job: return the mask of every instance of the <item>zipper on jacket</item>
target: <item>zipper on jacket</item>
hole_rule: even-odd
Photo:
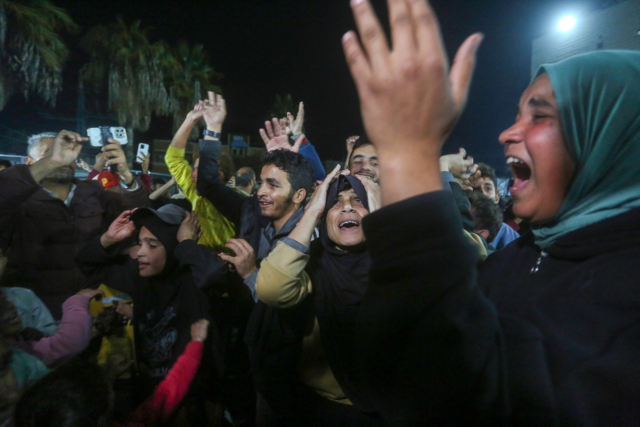
[[[539,271],[541,263],[543,258],[547,257],[548,253],[544,251],[542,251],[537,261],[530,271],[530,275],[534,275]]]

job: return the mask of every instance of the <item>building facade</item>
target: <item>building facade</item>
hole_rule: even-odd
[[[554,63],[575,55],[603,49],[621,49],[640,50],[640,0],[627,0],[625,1],[604,3],[610,6],[578,18],[576,25],[573,29],[565,32],[555,31],[534,40],[532,46],[532,58],[531,71],[533,79],[540,65],[550,63]]]

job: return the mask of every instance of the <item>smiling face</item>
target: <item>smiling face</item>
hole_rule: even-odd
[[[166,262],[166,252],[165,248],[162,244],[144,225],[140,230],[138,244],[139,245],[134,247],[130,253],[130,257],[137,259],[139,266],[140,277],[150,277],[161,273],[164,269]]]
[[[551,220],[556,216],[569,189],[575,170],[575,164],[565,144],[555,95],[549,77],[545,73],[537,78],[522,95],[515,124],[500,135],[500,141],[503,146],[507,162],[511,169],[515,184],[510,190],[514,200],[513,210],[516,216],[532,222],[542,222]]]
[[[10,366],[12,355],[12,351],[6,344],[4,339],[0,338],[0,425],[3,425],[11,419],[14,409],[20,397],[18,382],[14,373]]]
[[[357,245],[365,241],[365,236],[362,227],[362,219],[369,213],[358,196],[353,189],[348,189],[338,194],[327,214],[326,221],[328,237],[340,247],[347,247]]]
[[[261,173],[261,183],[257,193],[262,215],[274,221],[283,218],[297,210],[297,206],[295,200],[297,200],[299,191],[291,195],[291,185],[289,181],[287,172],[286,172],[271,163],[263,167]]]
[[[23,328],[23,326],[15,305],[8,300],[3,292],[0,291],[0,335],[5,336],[13,336],[20,333]]]
[[[352,176],[359,175],[367,177],[371,179],[375,182],[378,182],[379,178],[379,170],[377,153],[374,146],[370,144],[367,144],[355,149],[352,155],[349,167],[350,173]]]

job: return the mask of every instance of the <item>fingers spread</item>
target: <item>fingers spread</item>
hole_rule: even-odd
[[[269,143],[269,136],[268,138],[267,134],[264,129],[260,129],[259,132],[262,138],[266,145],[267,144]]]
[[[437,55],[443,59],[447,64],[447,57],[442,38],[437,18],[431,6],[427,0],[405,0],[408,2],[415,28],[417,46],[419,51],[429,55]]]
[[[389,55],[389,49],[385,34],[377,18],[369,0],[356,0],[351,3],[357,27],[364,47],[367,55],[373,67],[376,67],[385,64]]]
[[[480,32],[467,38],[458,51],[455,57],[450,73],[450,80],[454,101],[459,111],[462,111],[466,103],[469,89],[471,82],[476,61],[476,53],[484,37]]]
[[[266,121],[265,124],[266,129],[269,139],[271,139],[275,138],[274,130],[270,121]],[[274,123],[278,124],[277,123],[277,119],[274,118]]]
[[[371,70],[369,62],[363,51],[356,35],[353,31],[348,31],[343,37],[343,48],[348,65],[359,92],[363,91],[365,87],[365,82],[371,78]]]
[[[392,41],[392,48],[394,53],[399,53],[402,55],[411,55],[416,49],[416,44],[413,19],[406,0],[388,0],[388,5],[390,18]]]

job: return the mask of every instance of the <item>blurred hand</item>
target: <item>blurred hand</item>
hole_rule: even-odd
[[[92,171],[91,170],[91,168],[84,159],[77,159],[77,163],[80,168],[88,172]]]
[[[103,247],[106,248],[131,236],[135,229],[134,222],[130,221],[130,217],[134,210],[129,210],[124,212],[113,221],[106,232],[102,235],[100,240]]]
[[[471,35],[461,46],[450,69],[436,17],[427,0],[389,1],[392,48],[390,49],[385,33],[373,10],[369,0],[363,0],[351,3],[362,46],[355,32],[349,31],[343,38],[344,52],[359,95],[364,126],[381,159],[381,175],[387,180],[382,185],[384,203],[388,204],[419,194],[440,189],[441,183],[436,164],[442,145],[454,127],[465,106],[475,63],[476,52],[482,40],[482,34]],[[420,176],[398,173],[399,169],[412,170],[421,167]]]
[[[133,319],[133,308],[131,304],[125,302],[119,301],[114,301],[113,303],[116,307],[116,312],[130,319]]]
[[[84,289],[79,291],[76,295],[80,295],[84,296],[89,297],[89,299],[93,298],[97,295],[100,295],[102,299],[105,295],[103,291],[96,289]]]
[[[346,146],[347,154],[349,155],[352,153],[355,142],[361,137],[359,136],[351,136],[346,139]]]
[[[459,153],[441,156],[439,160],[440,162],[440,171],[449,171],[457,178],[469,178],[472,166],[474,166],[474,162],[473,157],[467,155],[465,149],[460,147]]]
[[[107,159],[106,160],[105,153],[101,152],[96,155],[95,162],[93,169],[94,169],[99,172],[101,172],[105,167]]]
[[[202,231],[200,229],[200,225],[197,216],[194,212],[186,212],[186,217],[182,222],[178,230],[177,234],[177,238],[178,242],[190,239],[197,242],[202,235]]]
[[[272,122],[266,121],[265,124],[266,132],[265,129],[260,129],[260,134],[266,146],[268,152],[278,149],[286,149],[297,153],[304,139],[304,135],[300,135],[296,140],[293,146],[290,145],[288,136],[286,132],[286,119],[279,120],[273,117]]]
[[[226,105],[225,101],[222,95],[209,91],[208,94],[208,99],[204,101],[204,109],[203,116],[208,130],[220,133],[227,114]]]
[[[148,153],[143,157],[138,156],[136,160],[136,162],[141,164],[141,169],[143,174],[148,174],[150,161],[150,153]]]
[[[203,342],[206,340],[208,333],[209,321],[205,319],[201,319],[191,325],[191,333],[192,341],[198,341]]]
[[[58,167],[68,166],[75,162],[82,149],[81,142],[89,139],[85,137],[81,137],[79,134],[69,131],[63,130],[58,133],[53,142],[52,152],[50,160]]]
[[[131,184],[133,180],[133,176],[128,166],[126,156],[119,142],[113,139],[108,139],[108,144],[101,148],[107,160],[105,166],[109,167],[113,165],[117,165],[117,172],[127,185]]]
[[[250,244],[245,239],[229,239],[225,246],[233,251],[237,256],[231,256],[222,252],[219,255],[221,259],[234,265],[236,270],[241,277],[245,279],[257,269],[255,253]]]
[[[297,117],[295,117],[289,112],[287,112],[287,117],[289,129],[291,135],[297,135],[302,134],[303,130],[304,116],[304,106],[303,102],[300,102]]]

